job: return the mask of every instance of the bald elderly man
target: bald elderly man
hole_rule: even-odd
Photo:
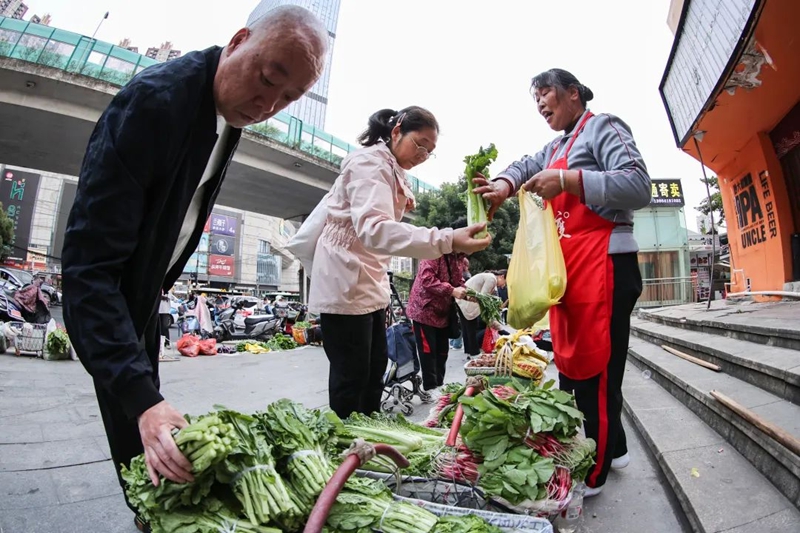
[[[191,464],[179,451],[170,432],[186,424],[180,413],[165,401],[159,390],[158,364],[159,346],[158,305],[160,292],[174,284],[197,245],[244,127],[266,120],[306,93],[321,75],[328,42],[327,30],[311,12],[296,6],[282,6],[266,12],[235,33],[226,47],[215,46],[144,70],[119,91],[96,124],[84,158],[75,202],[69,216],[62,255],[65,323],[80,360],[92,376],[115,468],[129,464],[131,459],[144,451],[150,477],[157,486],[161,476],[176,482],[192,481]],[[148,527],[137,518],[137,526],[143,531]]]

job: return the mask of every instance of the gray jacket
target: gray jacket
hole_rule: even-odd
[[[638,246],[633,235],[633,211],[649,205],[651,198],[651,183],[644,161],[636,145],[629,127],[618,117],[608,114],[601,114],[589,119],[573,145],[568,157],[569,168],[582,170],[585,203],[592,211],[606,219],[619,224],[613,231],[609,246],[609,254],[637,252]],[[555,151],[555,159],[561,157],[573,135],[572,131],[555,139],[533,156],[526,156],[512,164],[494,179],[506,179],[516,191],[529,179],[547,167]]]

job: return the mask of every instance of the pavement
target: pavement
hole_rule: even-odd
[[[91,380],[78,361],[54,361],[0,354],[0,533],[135,533],[132,515],[125,505],[111,462]],[[297,350],[257,355],[249,354],[201,357],[162,364],[162,393],[181,412],[201,414],[210,410],[217,404],[245,412],[260,410],[272,401],[285,397],[301,402],[308,407],[321,407],[327,405],[327,381],[328,363],[322,348],[306,347]],[[583,533],[638,533],[644,529],[653,533],[673,533],[687,531],[668,486],[639,436],[626,420],[632,463],[627,469],[611,473],[603,493],[585,503]],[[463,380],[464,353],[453,349],[448,365],[448,381]],[[411,418],[421,421],[427,414],[427,406],[420,406]]]

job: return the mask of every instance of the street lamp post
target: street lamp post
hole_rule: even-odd
[[[92,36],[93,41],[102,24],[108,17],[109,16],[109,12],[107,11],[99,23],[95,31]]]

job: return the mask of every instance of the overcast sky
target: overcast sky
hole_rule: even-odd
[[[452,180],[462,172],[464,156],[493,141],[499,149],[499,159],[491,169],[494,174],[519,157],[539,150],[556,135],[539,116],[528,90],[532,76],[553,66],[568,69],[595,92],[592,111],[614,113],[630,125],[652,178],[681,178],[687,200],[687,226],[696,230],[695,208],[705,195],[699,163],[676,148],[658,89],[673,39],[666,23],[669,0],[549,0],[458,0],[342,0],[332,70],[326,131],[352,143],[371,113],[383,107],[425,106],[435,113],[442,127],[436,158],[412,170],[413,175],[436,185]],[[168,40],[184,52],[224,43],[243,25],[256,0],[200,1],[176,0],[26,0],[32,14],[51,13],[53,26],[91,36],[106,10],[110,12],[96,38],[115,43],[128,36],[140,51]]]

